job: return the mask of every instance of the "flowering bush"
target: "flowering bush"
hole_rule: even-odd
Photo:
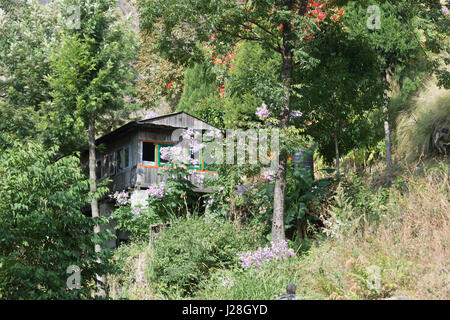
[[[261,236],[259,231],[242,228],[229,221],[224,222],[213,219],[206,219],[198,217],[193,217],[189,219],[181,219],[162,231],[157,237],[154,246],[154,252],[149,271],[150,277],[149,282],[156,283],[160,293],[170,297],[171,294],[178,294],[185,297],[198,289],[198,284],[208,279],[211,273],[215,270],[222,268],[237,267],[238,263],[237,254],[240,250],[255,248]],[[232,282],[224,280],[223,285],[232,287]]]
[[[162,219],[158,215],[156,211],[149,207],[135,206],[132,207],[129,198],[129,193],[123,191],[121,192],[117,192],[109,197],[116,200],[117,209],[113,212],[112,216],[116,222],[116,229],[130,232],[130,236],[135,239],[137,239],[148,235],[150,226],[157,223],[161,223]]]
[[[129,193],[128,193],[124,191],[120,192],[116,191],[113,195],[110,195],[110,199],[111,198],[116,200],[118,204],[123,205],[127,205],[128,203],[128,201]]]
[[[275,243],[271,241],[271,247],[258,248],[258,250],[252,252],[250,251],[238,254],[239,259],[241,260],[242,266],[245,269],[249,268],[253,266],[259,266],[274,260],[287,259],[295,255],[294,249],[289,249],[286,241],[282,240],[282,241]]]
[[[248,187],[241,185],[237,185],[236,188],[236,194],[239,195],[243,195],[249,191]]]
[[[117,209],[113,212],[112,216],[116,221],[116,229],[130,232],[131,237],[137,239],[142,239],[148,237],[152,225],[174,220],[179,217],[197,213],[199,204],[198,201],[198,195],[192,190],[196,187],[190,181],[185,178],[171,178],[158,184],[150,185],[146,191],[148,196],[146,206],[131,206],[130,197],[129,193],[124,191],[120,192],[116,192],[110,197],[116,201]]]
[[[166,189],[166,183],[164,182],[159,183],[161,184],[154,184],[148,187],[147,192],[150,197],[154,197],[160,199],[161,199],[171,191],[168,189]]]
[[[267,106],[264,102],[262,105],[262,107],[256,109],[255,115],[259,117],[260,118],[266,118],[270,116],[270,111],[269,111]]]

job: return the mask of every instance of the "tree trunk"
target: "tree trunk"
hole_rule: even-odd
[[[96,177],[96,163],[95,130],[95,116],[91,114],[89,121],[88,133],[89,137],[89,170],[90,188],[91,194],[97,190]],[[91,202],[91,212],[93,218],[99,217],[99,211],[98,200],[94,196]],[[100,284],[98,294],[100,296],[105,296],[104,290]],[[98,243],[95,246],[95,252],[99,253],[101,251],[101,247]],[[97,225],[93,228],[95,233],[100,233],[100,227],[101,226]],[[97,278],[100,283],[104,283],[104,277],[98,275]],[[100,260],[97,262],[101,262]]]
[[[287,159],[285,155],[280,154],[279,161],[279,165],[276,173],[274,193],[274,203],[272,223],[272,241],[277,242],[285,240],[284,218],[286,186],[286,175]],[[293,71],[293,52],[291,43],[292,33],[289,27],[283,27],[282,70],[281,79],[285,89],[285,100],[284,105],[281,109],[278,116],[280,130],[284,129],[289,125],[290,105],[290,96]],[[303,1],[299,14],[303,14],[306,9],[307,1]],[[287,8],[292,9],[293,5],[293,1],[286,1]]]
[[[390,136],[389,119],[387,113],[387,108],[385,108],[386,118],[387,118],[384,123],[385,138],[386,146],[386,161],[387,167],[391,167],[392,166],[392,162],[391,147]]]
[[[334,129],[334,134],[335,152],[335,156],[336,160],[335,163],[336,173],[336,177],[338,178],[340,174],[340,156],[338,142],[338,131],[337,127],[338,125],[337,123]]]
[[[284,219],[285,202],[286,184],[286,167],[287,161],[284,157],[280,159],[276,177],[274,193],[274,207],[272,223],[272,241],[277,242],[285,240]]]
[[[383,100],[383,113],[385,114],[384,129],[385,133],[386,155],[386,161],[387,167],[391,167],[392,165],[391,143],[390,138],[389,116],[388,107],[389,101],[387,89],[384,91]],[[387,84],[387,71],[384,71],[382,77],[383,81]]]

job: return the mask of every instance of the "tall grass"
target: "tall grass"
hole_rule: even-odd
[[[396,129],[397,155],[409,161],[415,161],[422,153],[426,154],[430,152],[430,146],[431,136],[435,125],[439,122],[450,116],[450,90],[439,89],[431,79],[411,101],[409,106],[399,114],[396,120]]]
[[[123,245],[118,248],[115,253],[115,264],[117,268],[116,272],[107,276],[106,281],[110,298],[115,299],[149,300],[156,299],[154,291],[147,281],[145,274],[150,257],[152,253],[151,246],[143,242],[131,242],[133,243]]]

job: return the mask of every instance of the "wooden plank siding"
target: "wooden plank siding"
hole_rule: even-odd
[[[207,130],[217,129],[216,128],[198,119],[183,112],[141,121],[132,122],[98,139],[97,142],[102,144],[104,148],[99,147],[96,153],[98,159],[103,159],[103,166],[107,156],[124,147],[130,146],[130,167],[112,176],[108,176],[104,174],[103,178],[108,178],[113,181],[109,186],[111,192],[126,190],[140,189],[144,189],[153,184],[162,182],[167,179],[165,175],[158,175],[163,170],[170,170],[170,168],[157,166],[158,155],[156,154],[155,161],[155,165],[145,165],[140,162],[141,156],[141,143],[147,141],[162,144],[174,144],[179,141],[171,141],[173,131],[179,128],[189,128]],[[212,171],[203,171],[202,168],[193,171],[209,174],[217,174]],[[208,192],[199,188],[198,192]]]

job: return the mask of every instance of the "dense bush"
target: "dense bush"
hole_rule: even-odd
[[[256,269],[245,269],[240,268],[226,269],[220,269],[213,273],[209,279],[202,284],[202,289],[197,293],[196,298],[203,299],[247,300],[273,300],[278,296],[286,293],[285,289],[288,283],[299,283],[301,280],[301,274],[298,266],[299,260],[295,258],[282,261],[277,261],[261,266]]]
[[[96,290],[96,274],[105,274],[107,266],[105,252],[98,254],[94,252],[94,243],[101,243],[101,239],[94,232],[94,225],[103,221],[84,215],[81,210],[89,201],[88,182],[82,174],[79,165],[79,158],[71,156],[56,160],[56,148],[46,149],[37,143],[29,143],[16,142],[3,136],[9,147],[0,151],[0,298],[7,299],[70,299],[91,297],[91,290]],[[67,290],[66,281],[70,275],[66,271],[70,265],[77,265],[81,270],[81,289]],[[102,257],[103,263],[97,261]]]
[[[245,229],[228,222],[221,222],[212,219],[193,217],[194,218],[180,220],[160,233],[154,245],[154,252],[149,270],[149,281],[155,283],[158,291],[169,296],[174,294],[184,296],[191,294],[197,289],[198,284],[208,278],[211,272],[220,268],[229,268],[239,265],[237,253],[256,247],[260,235],[258,231]]]
[[[206,222],[198,218],[181,221],[164,231],[157,241],[149,245],[139,244],[123,248],[126,254],[120,253],[124,275],[113,280],[116,298],[159,298],[162,292],[168,298],[222,299],[272,299],[285,292],[286,284],[295,283],[299,299],[381,299],[396,295],[404,295],[420,299],[448,299],[447,267],[449,254],[448,246],[449,232],[449,194],[448,165],[444,163],[436,164],[424,164],[423,169],[405,170],[400,172],[393,183],[377,191],[373,187],[371,178],[358,180],[354,177],[342,182],[327,209],[328,224],[324,225],[320,233],[316,233],[309,249],[286,260],[280,260],[244,269],[232,252],[241,253],[251,249],[253,242],[243,239],[247,232],[228,223]],[[141,279],[143,261],[148,261],[146,280]],[[349,188],[351,180],[359,186],[360,190]],[[221,246],[226,247],[227,257],[220,255]],[[363,210],[364,202],[368,202],[367,211]],[[250,233],[250,238],[254,239],[257,233]]]

